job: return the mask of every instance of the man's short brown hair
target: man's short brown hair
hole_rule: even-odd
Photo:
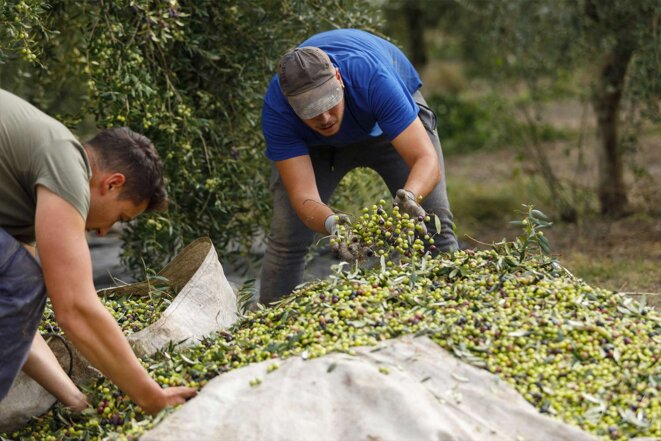
[[[126,179],[120,198],[129,199],[136,204],[148,201],[146,211],[162,211],[166,209],[169,203],[163,179],[163,168],[161,160],[151,140],[142,134],[136,133],[127,127],[103,129],[102,131],[84,144],[92,148],[99,168],[105,171],[123,173]]]

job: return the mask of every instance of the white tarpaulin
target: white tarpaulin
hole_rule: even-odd
[[[406,440],[461,441],[589,441],[597,439],[579,429],[541,414],[509,385],[486,371],[464,363],[427,338],[404,337],[382,343],[376,350],[372,347],[356,348],[356,355],[334,354],[307,361],[298,356],[279,362],[279,369],[266,373],[273,361],[267,361],[242,368],[219,376],[207,384],[194,399],[187,403],[142,437],[142,441],[177,441],[185,439],[201,441],[242,440],[296,441],[319,440],[402,441]]]
[[[201,238],[190,244],[177,255],[159,274],[167,279],[179,291],[176,297],[156,322],[127,338],[138,356],[151,355],[171,342],[178,343],[183,347],[194,345],[213,332],[230,327],[238,319],[236,296],[225,275],[214,247],[209,238]],[[117,288],[129,292],[133,289],[129,286]]]

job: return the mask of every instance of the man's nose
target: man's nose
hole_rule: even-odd
[[[109,231],[110,229],[110,227],[105,227],[107,228],[101,228],[97,230],[97,235],[101,237],[105,236]]]
[[[329,112],[325,112],[317,116],[319,122],[323,124],[328,122],[330,120],[331,116]]]

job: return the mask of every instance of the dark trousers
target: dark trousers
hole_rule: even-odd
[[[274,197],[272,222],[260,278],[260,303],[267,304],[291,292],[303,279],[306,253],[313,240],[314,232],[307,228],[299,218],[290,204],[288,196],[274,165],[273,167],[271,184]],[[358,167],[367,167],[376,171],[385,182],[390,192],[393,196],[398,189],[403,188],[409,176],[410,168],[388,140],[380,138],[338,148],[330,147],[310,147],[309,152],[319,193],[323,202],[327,203],[342,178],[350,171]],[[436,150],[441,168],[441,180],[423,202],[422,207],[428,212],[436,214],[441,219],[441,233],[436,233],[432,225],[430,232],[437,234],[435,241],[439,248],[444,251],[456,250],[458,246],[452,225],[452,217],[446,191],[444,161],[440,142],[436,129],[436,117],[427,105],[419,90],[412,96],[420,107],[419,116]]]
[[[36,332],[41,320],[46,301],[46,294],[41,267],[30,253],[17,241],[0,227],[0,401],[6,396],[13,382],[26,360]]]

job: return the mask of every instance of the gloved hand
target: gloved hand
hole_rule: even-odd
[[[331,249],[336,257],[344,261],[351,262],[364,258],[366,254],[364,249],[357,241],[353,241],[350,233],[351,227],[351,221],[350,217],[344,214],[334,214],[327,217],[325,221],[325,228],[331,235]],[[341,224],[346,226],[345,232],[339,232]]]
[[[423,235],[427,234],[427,229],[424,221],[426,214],[424,210],[417,202],[413,193],[404,189],[398,189],[394,201],[394,205],[399,207],[400,211],[409,215],[411,219],[418,222],[418,224],[421,228],[419,232]]]
[[[324,224],[327,231],[330,235],[338,235],[338,230],[340,225],[351,226],[351,220],[349,216],[344,214],[334,214],[327,217]]]

